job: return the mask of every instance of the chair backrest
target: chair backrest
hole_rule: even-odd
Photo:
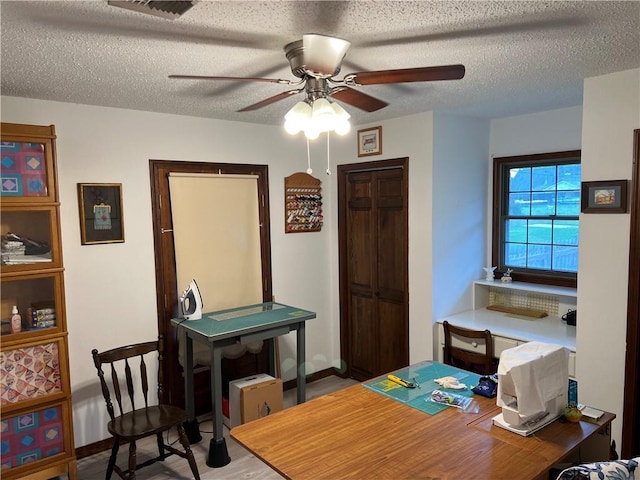
[[[489,375],[496,372],[496,363],[494,357],[493,339],[489,330],[479,331],[453,326],[447,321],[443,321],[444,339],[444,363],[477,373],[485,375]],[[453,339],[457,337],[465,343],[473,342],[477,344],[480,352],[474,352],[453,346]],[[479,348],[483,344],[485,349]]]
[[[139,367],[139,384],[138,391],[142,393],[144,407],[149,408],[148,395],[149,383],[147,373],[147,364],[145,360],[145,355],[157,352],[159,362],[162,349],[162,337],[158,340],[119,347],[99,353],[97,349],[92,349],[92,355],[99,377],[103,394],[111,420],[115,420],[116,414],[111,398],[110,389],[103,370],[103,365],[108,364],[111,381],[111,388],[119,409],[119,416],[128,411],[126,402],[123,409],[123,394],[121,390],[119,374],[123,374],[126,385],[126,393],[128,397],[131,410],[136,410],[136,399],[134,383],[137,387],[138,381],[134,382],[131,365]],[[162,377],[159,368],[158,373],[158,398],[161,399],[162,389]]]

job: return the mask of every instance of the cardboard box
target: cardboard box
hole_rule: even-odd
[[[258,374],[229,382],[229,417],[223,416],[224,424],[229,428],[269,415],[283,409],[283,401],[282,380],[273,377],[267,374]]]

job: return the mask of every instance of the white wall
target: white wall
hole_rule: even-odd
[[[492,157],[533,154],[580,149],[581,143],[582,115],[582,107],[577,106],[568,108],[497,119],[491,121],[491,137],[490,144]]]
[[[482,278],[485,264],[487,209],[487,190],[488,166],[486,161],[489,149],[489,121],[475,118],[467,118],[439,113],[434,116],[434,152],[432,201],[433,201],[432,226],[433,248],[433,320],[472,309],[472,281]]]
[[[615,413],[617,417],[613,424],[612,433],[619,449],[623,419],[624,376],[629,256],[630,214],[582,214],[580,218],[578,294],[577,363],[576,367],[580,401]],[[584,91],[582,141],[582,181],[631,179],[633,160],[633,130],[640,127],[640,69],[635,69],[585,80]]]

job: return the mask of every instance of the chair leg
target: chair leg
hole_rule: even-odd
[[[180,442],[184,449],[192,472],[195,480],[200,480],[200,478],[196,462],[187,437],[182,424],[178,424],[177,427]]]
[[[110,480],[116,461],[119,448],[119,439],[115,438],[113,443],[111,455],[108,462],[108,466],[105,477],[106,480]]]
[[[136,467],[137,463],[136,452],[136,444],[134,440],[131,440],[129,447],[129,461],[128,468],[129,472],[128,479],[131,480],[135,480],[136,474]]]
[[[164,443],[162,435],[162,433],[158,433],[156,436],[157,443],[158,447],[159,457],[157,458],[161,461],[164,461],[166,457],[165,452]]]

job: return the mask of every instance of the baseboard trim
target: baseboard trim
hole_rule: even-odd
[[[336,368],[332,367],[324,370],[322,370],[306,376],[306,384],[331,376],[337,376],[342,378],[346,378],[344,374],[339,372]],[[285,391],[297,388],[297,379],[294,379],[283,382],[283,390]]]
[[[113,445],[113,438],[108,438],[103,440],[79,447],[76,448],[76,456],[78,460],[87,457],[94,455],[102,452],[111,449]]]
[[[106,439],[76,448],[76,456],[78,460],[111,449],[113,445],[113,438],[108,438]],[[342,378],[346,378],[346,376],[335,368],[332,367],[306,376],[306,384],[331,376],[337,376]],[[282,383],[284,391],[297,388],[297,380],[293,379]]]

